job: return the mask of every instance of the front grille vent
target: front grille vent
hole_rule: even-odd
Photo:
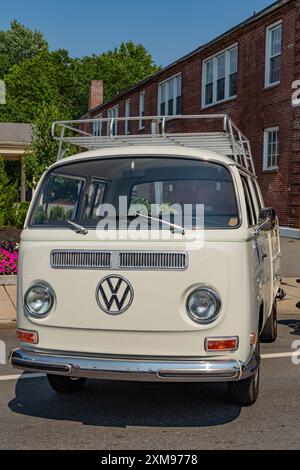
[[[119,255],[119,268],[128,269],[151,269],[182,270],[187,268],[188,264],[188,255],[184,252],[121,252]]]
[[[69,250],[57,251],[59,250],[51,252],[51,268],[67,268],[86,269],[111,268],[111,252],[91,251],[75,251]]]

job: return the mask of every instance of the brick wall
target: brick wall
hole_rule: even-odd
[[[292,81],[300,78],[300,0],[291,0],[280,8],[258,19],[254,23],[247,24],[195,54],[164,70],[154,77],[130,91],[89,113],[92,118],[101,112],[105,118],[107,110],[118,103],[120,116],[124,116],[125,100],[131,98],[131,116],[139,116],[139,93],[145,90],[145,115],[157,115],[157,97],[158,83],[180,72],[182,76],[182,114],[219,113],[228,113],[250,140],[256,168],[266,205],[273,206],[277,209],[281,225],[299,227],[300,207],[300,108],[291,108]],[[238,42],[238,87],[237,98],[220,104],[201,109],[202,61],[230,46]],[[265,59],[266,27],[282,19],[281,81],[279,85],[265,89]],[[263,128],[280,126],[279,171],[263,172]],[[138,133],[138,123],[131,123],[131,133]],[[124,132],[123,123],[119,128],[119,134]],[[191,123],[188,130],[196,130]]]

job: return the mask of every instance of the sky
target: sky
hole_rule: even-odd
[[[93,54],[99,54],[116,47],[123,41],[131,40],[138,43],[142,43],[152,55],[155,63],[163,66],[167,65],[182,56],[219,35],[260,10],[271,4],[273,0],[145,0],[17,0],[0,0],[0,30],[8,29],[12,19],[16,19],[31,29],[38,29],[43,33],[49,44],[51,50],[62,48],[67,49],[72,57],[80,57]]]

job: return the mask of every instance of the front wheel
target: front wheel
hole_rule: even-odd
[[[69,394],[78,392],[82,390],[85,384],[86,380],[85,378],[74,378],[63,376],[48,374],[47,377],[49,383],[51,387],[54,391],[58,393],[65,394],[69,393]]]
[[[250,377],[246,379],[240,381],[234,382],[228,382],[228,392],[230,397],[233,402],[239,404],[243,406],[250,406],[255,403],[258,397],[259,391],[259,367],[254,374]]]

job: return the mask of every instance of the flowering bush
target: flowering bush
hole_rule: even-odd
[[[6,275],[17,274],[18,249],[18,245],[13,242],[5,241],[0,243],[0,275]]]
[[[13,252],[18,251],[18,244],[14,242],[6,240],[2,241],[0,241],[0,249],[3,249],[11,253],[15,253]]]

